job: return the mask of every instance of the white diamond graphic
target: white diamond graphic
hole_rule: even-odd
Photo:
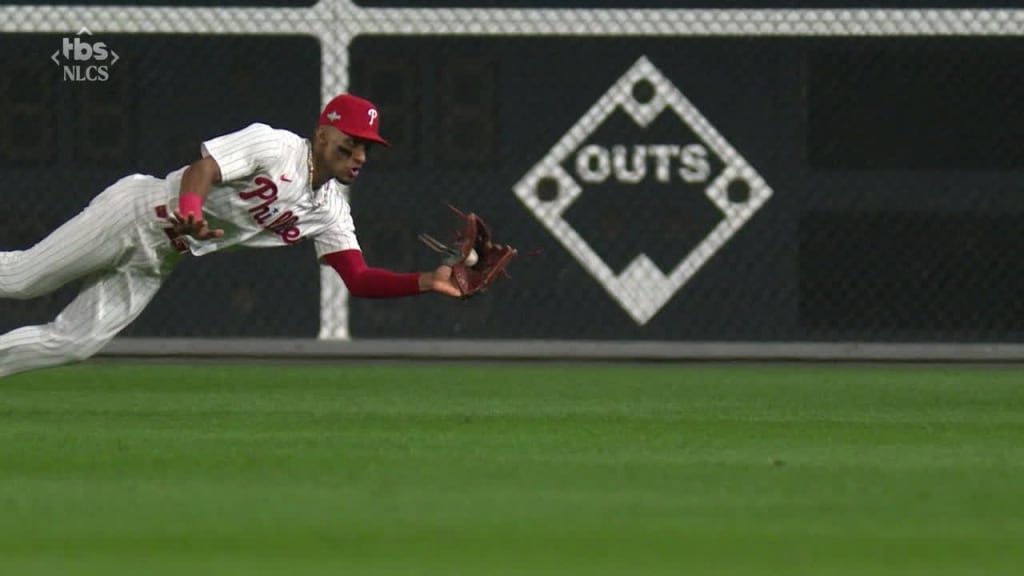
[[[773,194],[763,179],[716,130],[699,111],[646,57],[642,56],[583,116],[514,187],[514,192],[524,204],[639,325],[645,325],[757,211]],[[723,219],[693,250],[666,275],[644,254],[639,254],[618,276],[564,218],[565,211],[586,191],[561,166],[618,108],[627,113],[639,127],[646,127],[666,109],[670,110],[722,160],[724,168],[706,187],[704,193],[722,213]],[[733,203],[728,199],[727,186],[736,179],[745,182],[750,193],[743,202]],[[549,201],[539,199],[537,191],[538,183],[550,179],[558,184],[558,195]],[[648,81],[654,89],[654,96],[644,103],[638,102],[632,95],[634,84]]]

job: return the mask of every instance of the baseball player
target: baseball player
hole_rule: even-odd
[[[138,174],[124,177],[93,199],[86,209],[28,250],[0,252],[0,297],[26,299],[46,294],[73,280],[83,277],[85,285],[77,296],[50,324],[20,328],[0,336],[0,376],[84,360],[97,352],[142,312],[183,254],[201,255],[236,247],[275,247],[311,240],[321,263],[335,268],[354,297],[388,298],[435,292],[454,297],[462,295],[451,279],[451,268],[444,265],[430,272],[402,273],[368,267],[362,256],[349,206],[340,188],[357,180],[373,145],[390,145],[379,135],[380,113],[370,101],[344,93],[325,105],[311,139],[258,123],[202,143],[201,159],[160,179]]]

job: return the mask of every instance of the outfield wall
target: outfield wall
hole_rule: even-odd
[[[361,243],[370,264],[397,269],[429,269],[434,256],[415,242],[418,231],[441,234],[455,224],[444,203],[477,211],[525,254],[491,293],[467,303],[428,297],[398,301],[351,300],[334,273],[317,267],[310,244],[186,260],[148,310],[105,353],[241,353],[248,347],[307,355],[389,357],[824,358],[1021,359],[1024,310],[1014,299],[1024,277],[1021,181],[1024,75],[1013,74],[1024,54],[1024,2],[890,2],[882,9],[856,1],[774,2],[641,1],[517,2],[342,0],[314,2],[190,1],[187,6],[107,1],[103,5],[0,5],[0,174],[10,186],[2,194],[4,213],[25,215],[0,231],[0,249],[25,248],[78,211],[101,189],[127,172],[166,174],[193,159],[200,141],[258,120],[305,134],[324,100],[348,89],[376,100],[392,148],[379,154],[349,193]],[[50,320],[75,294],[74,286],[26,303],[0,302],[0,330]],[[118,60],[60,54],[63,43],[102,43]]]

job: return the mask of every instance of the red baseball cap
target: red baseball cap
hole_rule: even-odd
[[[390,146],[389,142],[381,137],[378,132],[380,123],[378,110],[372,102],[350,94],[341,94],[332,99],[325,107],[320,115],[319,124],[332,126],[344,133],[355,138],[363,139],[379,143],[385,146]]]

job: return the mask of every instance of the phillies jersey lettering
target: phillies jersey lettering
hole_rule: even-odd
[[[344,196],[341,184],[332,179],[317,190],[313,190],[309,181],[309,141],[285,130],[277,130],[263,124],[253,124],[244,129],[206,141],[202,148],[203,155],[212,157],[221,168],[221,182],[215,183],[206,199],[203,212],[211,228],[224,230],[224,237],[201,241],[186,237],[190,251],[196,255],[240,247],[268,247],[294,245],[306,237],[312,240],[318,257],[334,252],[359,248],[349,206]],[[167,176],[169,204],[175,205],[184,168]]]
[[[258,199],[263,201],[253,207],[249,208],[249,212],[260,226],[277,234],[288,244],[293,244],[301,241],[301,232],[297,225],[299,220],[290,209],[279,215],[279,210],[273,207],[278,197],[278,189],[272,180],[264,176],[259,176],[254,179],[254,184],[259,185],[254,189],[242,192],[238,195],[244,200]],[[276,215],[275,219],[269,220]]]

